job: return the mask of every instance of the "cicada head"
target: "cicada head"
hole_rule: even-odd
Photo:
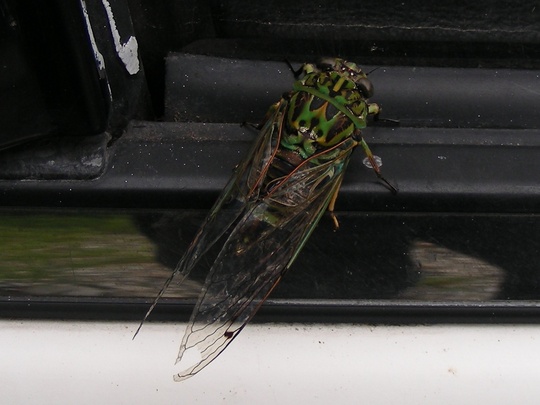
[[[350,80],[354,82],[364,98],[369,98],[373,95],[374,91],[372,83],[367,77],[367,76],[357,64],[338,58],[323,58],[315,66],[321,71],[334,71]]]

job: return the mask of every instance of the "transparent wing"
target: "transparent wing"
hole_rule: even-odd
[[[256,197],[259,192],[261,180],[268,168],[269,163],[275,154],[276,146],[279,142],[279,130],[282,124],[283,116],[282,112],[286,105],[282,102],[277,105],[274,112],[264,124],[256,141],[244,161],[237,166],[234,173],[180,261],[173,272],[160,291],[141,322],[133,338],[138,334],[144,322],[153,310],[174,278],[178,278],[179,285],[190,274],[202,257],[206,256],[234,227],[233,224],[244,215],[247,207],[247,201]]]
[[[252,317],[289,267],[329,204],[330,200],[339,187],[352,147],[343,152],[334,160],[307,168],[301,168],[285,178],[265,197],[249,202],[248,206],[236,223],[212,265],[180,346],[177,362],[184,363],[186,368],[174,378],[178,381],[191,377],[206,366],[226,348]],[[199,358],[193,363],[182,362],[184,356],[189,357],[194,354]]]

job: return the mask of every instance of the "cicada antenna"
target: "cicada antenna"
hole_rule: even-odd
[[[393,127],[399,127],[401,122],[397,119],[379,117],[381,116],[378,114],[374,116],[373,117],[373,123],[378,126],[381,127],[386,127],[384,126]]]
[[[293,74],[295,78],[298,78],[302,72],[303,68],[303,66],[299,66],[301,67],[297,69],[294,69],[294,68],[288,59],[284,59],[285,64],[286,63]]]
[[[375,71],[379,69],[380,69],[380,67],[376,67],[374,68],[370,71],[366,73],[366,76],[368,76]]]

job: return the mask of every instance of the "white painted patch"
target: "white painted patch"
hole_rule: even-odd
[[[102,0],[102,4],[104,5],[107,15],[116,51],[119,57],[124,64],[129,74],[133,75],[139,72],[140,68],[138,56],[138,44],[136,39],[134,36],[130,36],[128,40],[124,43],[122,43],[120,35],[118,31],[112,10],[108,0]]]

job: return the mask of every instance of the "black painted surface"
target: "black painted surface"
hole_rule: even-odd
[[[124,42],[130,34],[138,37],[141,71],[129,76],[118,57],[102,2],[86,2],[96,44],[107,66],[98,68],[78,4],[50,3],[47,13],[35,14],[35,2],[1,2],[0,53],[6,75],[1,75],[0,148],[11,147],[0,152],[0,203],[2,214],[16,221],[0,237],[7,242],[36,218],[54,211],[50,226],[32,231],[26,250],[1,251],[18,280],[0,275],[0,313],[7,317],[114,319],[139,319],[147,308],[148,298],[175,264],[256,133],[241,122],[259,122],[270,105],[291,88],[293,78],[283,59],[299,63],[325,56],[344,56],[367,68],[379,67],[369,75],[375,86],[373,101],[382,104],[384,117],[400,120],[400,126],[374,125],[364,131],[365,138],[383,162],[382,172],[401,190],[394,197],[363,164],[361,150],[354,154],[336,207],[343,229],[334,233],[325,217],[274,296],[281,299],[262,309],[260,320],[374,322],[537,322],[540,285],[538,274],[539,140],[539,10],[534,2],[400,2],[335,2],[318,5],[308,2],[270,2],[247,6],[245,2],[119,0],[109,1]],[[156,248],[153,266],[137,265],[134,271],[106,249],[137,250],[113,232],[102,234],[97,212],[127,217],[139,226],[134,234]],[[61,238],[63,220],[74,213],[95,219],[73,236],[96,236],[78,250],[72,237]],[[156,310],[157,319],[177,319],[177,311],[187,314],[193,302],[179,295]],[[78,264],[61,273],[62,283],[51,277],[58,252],[63,259],[82,255]],[[97,247],[104,249],[102,267],[79,264]],[[38,282],[26,274],[31,255],[40,259],[29,270],[46,276]],[[156,114],[168,122],[152,122],[146,82]],[[55,30],[44,32],[42,27],[61,19]],[[56,56],[45,64],[43,54]],[[192,294],[201,280],[193,279]],[[37,137],[40,141],[20,144]]]

